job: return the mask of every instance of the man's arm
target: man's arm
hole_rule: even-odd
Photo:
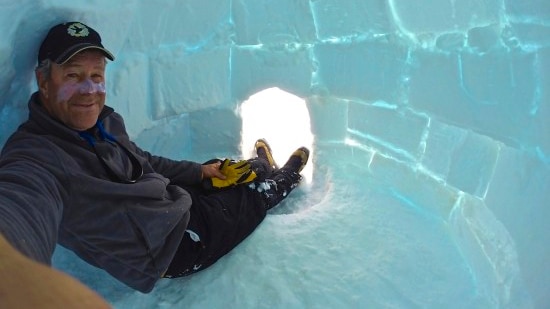
[[[201,164],[196,162],[184,160],[177,160],[155,155],[143,150],[133,143],[136,152],[141,156],[146,158],[156,172],[170,179],[172,183],[177,183],[189,185],[195,185],[200,184],[203,177],[203,172],[204,166]]]
[[[63,211],[62,195],[64,189],[56,178],[43,167],[44,162],[38,162],[23,151],[10,151],[9,155],[5,154],[0,163],[0,308],[109,308],[108,304],[94,292],[75,279],[48,266],[57,242],[57,234]]]
[[[50,264],[52,255],[56,245],[59,225],[62,217],[63,207],[61,193],[63,189],[56,178],[41,165],[31,160],[20,160],[15,158],[5,157],[0,162],[0,232],[7,241],[20,252],[33,260],[46,264]]]
[[[56,270],[27,258],[16,250],[0,234],[0,279],[0,308],[111,308],[109,304],[93,291],[71,277]]]

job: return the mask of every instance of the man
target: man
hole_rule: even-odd
[[[49,265],[56,243],[63,245],[91,264],[103,269],[127,285],[142,292],[150,292],[161,277],[172,278],[188,275],[211,265],[246,238],[264,218],[267,210],[278,204],[301,180],[300,172],[308,161],[309,151],[303,147],[296,150],[282,168],[277,169],[266,140],[258,140],[255,145],[258,157],[247,161],[212,160],[204,164],[188,161],[177,161],[151,154],[141,149],[129,139],[121,116],[106,105],[105,68],[107,59],[113,61],[115,57],[102,45],[99,33],[83,23],[71,22],[53,26],[39,48],[36,76],[39,90],[31,96],[29,103],[29,117],[7,141],[0,159],[0,234],[19,251],[33,260]]]

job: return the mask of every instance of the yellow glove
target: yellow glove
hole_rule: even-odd
[[[212,187],[217,189],[235,186],[235,185],[248,183],[252,181],[256,178],[256,173],[250,169],[250,165],[248,161],[244,160],[236,161],[228,159],[225,159],[220,166],[221,173],[225,175],[227,179],[220,179],[215,177],[210,179]]]

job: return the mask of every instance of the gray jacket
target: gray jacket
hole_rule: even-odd
[[[0,158],[0,231],[15,247],[28,256],[38,261],[49,264],[57,242],[74,252],[87,262],[103,269],[129,286],[143,292],[150,292],[171,261],[189,221],[191,201],[190,194],[175,184],[190,185],[199,184],[201,180],[201,168],[199,163],[184,161],[176,161],[152,155],[142,150],[129,140],[122,118],[109,107],[105,106],[99,118],[108,134],[116,139],[116,143],[103,139],[96,128],[90,131],[101,157],[105,158],[113,169],[123,171],[134,167],[124,147],[136,156],[143,169],[143,175],[134,183],[122,183],[114,181],[89,142],[76,131],[51,118],[41,106],[36,92],[29,101],[29,118],[6,142]]]

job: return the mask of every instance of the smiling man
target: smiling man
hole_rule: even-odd
[[[106,58],[112,61],[114,57],[108,50],[103,47],[99,34],[81,23],[62,24],[52,28],[39,50],[38,59],[39,66],[36,71],[36,76],[39,89],[40,100],[49,114],[69,127],[76,130],[86,130],[94,126],[105,104],[105,76]]]
[[[87,130],[95,125],[99,115],[105,104],[105,85],[104,81],[105,59],[102,53],[92,50],[81,52],[62,65],[52,64],[49,77],[40,70],[37,71],[37,76],[40,92],[40,100],[44,103],[43,107],[47,110],[50,115],[75,130]],[[75,94],[85,94],[81,96]]]
[[[300,173],[308,160],[309,152],[304,146],[296,150],[282,168],[277,168],[266,140],[258,140],[255,146],[258,157],[248,160],[215,159],[203,164],[185,160],[177,161],[154,155],[139,148],[128,136],[122,117],[106,104],[105,70],[107,59],[113,61],[114,57],[102,44],[98,33],[83,23],[72,22],[57,25],[51,29],[40,47],[36,72],[38,90],[29,101],[29,117],[7,141],[0,158],[0,241],[0,247],[9,250],[13,247],[32,260],[48,264],[57,243],[71,250],[87,262],[103,269],[125,284],[142,292],[150,292],[159,279],[180,277],[207,268],[245,239],[263,220],[268,210],[281,202],[302,180]],[[0,255],[0,267],[8,264],[1,259],[16,255]]]

